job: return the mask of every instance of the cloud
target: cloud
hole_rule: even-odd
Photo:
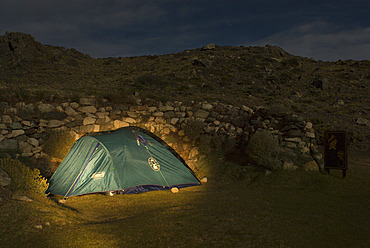
[[[295,27],[289,30],[278,33],[266,38],[253,42],[256,45],[272,44],[281,47],[291,54],[306,57],[311,57],[318,60],[333,61],[340,59],[368,60],[370,52],[370,27],[356,27],[352,28],[346,27],[342,27],[326,22],[315,22]]]

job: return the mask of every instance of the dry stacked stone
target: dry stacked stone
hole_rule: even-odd
[[[196,121],[203,124],[202,133],[211,135],[222,134],[231,138],[239,136],[249,137],[259,129],[266,129],[278,138],[282,148],[301,157],[306,157],[310,161],[310,151],[316,150],[316,138],[312,123],[292,113],[262,107],[234,106],[216,102],[212,103],[206,102],[193,102],[188,104],[178,101],[164,103],[160,102],[154,102],[149,105],[143,105],[131,106],[114,104],[104,99],[99,102],[92,98],[81,98],[78,102],[68,101],[60,104],[48,103],[28,103],[20,102],[12,106],[5,102],[0,103],[0,153],[4,155],[6,151],[13,150],[19,151],[19,156],[39,158],[42,154],[43,134],[49,130],[66,130],[71,132],[78,138],[85,134],[95,132],[110,131],[124,127],[137,126],[144,128],[156,134],[167,142],[174,149],[192,166],[199,158],[199,152],[193,140],[186,136],[185,131],[186,124],[189,120]],[[284,164],[288,166],[292,161],[285,161]],[[321,155],[317,153],[315,159],[320,159]]]

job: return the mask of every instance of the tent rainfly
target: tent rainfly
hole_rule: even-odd
[[[84,136],[78,139],[49,181],[49,186],[46,193],[60,195],[66,198],[73,196],[99,192],[120,191],[127,194],[139,193],[154,190],[170,189],[174,187],[180,188],[198,185],[201,184],[192,171],[180,156],[162,140],[153,134],[143,129],[136,127],[125,127],[109,133],[91,136]]]

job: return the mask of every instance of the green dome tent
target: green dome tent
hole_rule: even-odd
[[[170,189],[174,187],[180,188],[197,185],[201,184],[192,171],[180,156],[162,140],[146,130],[136,127],[127,127],[119,129],[114,132],[91,136],[84,136],[78,139],[49,181],[49,186],[46,192],[67,197],[78,195],[100,192],[120,191],[127,194],[138,193],[154,190]]]

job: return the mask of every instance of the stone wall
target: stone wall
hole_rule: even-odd
[[[193,169],[199,157],[199,152],[195,142],[185,135],[186,122],[193,120],[203,125],[202,133],[212,135],[221,134],[232,138],[242,135],[250,138],[257,129],[266,129],[278,138],[283,149],[299,157],[303,157],[305,161],[313,160],[310,153],[310,148],[316,151],[315,160],[321,159],[321,155],[317,153],[316,147],[315,132],[311,123],[298,116],[277,108],[251,107],[245,106],[239,107],[228,105],[222,103],[194,102],[190,104],[185,104],[181,102],[169,102],[165,104],[157,102],[147,105],[128,106],[126,105],[114,104],[104,99],[99,102],[91,98],[82,98],[77,102],[68,101],[60,104],[42,103],[28,103],[20,102],[12,106],[6,103],[0,103],[0,152],[11,150],[17,150],[19,156],[38,158],[43,155],[44,133],[49,130],[67,130],[73,133],[77,139],[87,133],[113,130],[129,126],[140,126],[156,134],[163,139],[183,157]],[[294,167],[291,161],[282,161],[285,167]]]

